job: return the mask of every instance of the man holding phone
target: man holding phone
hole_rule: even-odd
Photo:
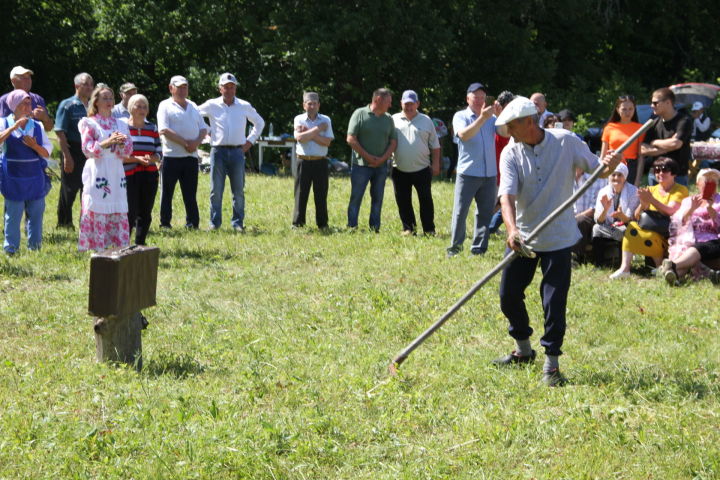
[[[447,251],[447,258],[455,257],[462,249],[466,234],[466,220],[471,203],[475,199],[476,211],[473,240],[470,250],[473,255],[482,255],[488,249],[489,226],[496,200],[497,186],[496,182],[497,168],[495,160],[495,118],[493,114],[493,105],[487,102],[487,87],[481,83],[477,82],[468,86],[466,94],[467,108],[456,113],[453,119],[453,130],[457,140],[458,150],[458,160],[451,228],[451,244]]]

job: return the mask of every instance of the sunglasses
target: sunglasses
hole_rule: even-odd
[[[654,168],[654,172],[656,173],[660,173],[662,172],[667,173],[671,172],[671,168],[667,166],[655,166]]]
[[[655,101],[651,101],[651,105],[653,106],[657,106],[660,103],[666,101],[666,99],[662,99]]]
[[[628,101],[635,102],[635,97],[632,95],[622,95],[618,97],[619,102],[620,101]]]

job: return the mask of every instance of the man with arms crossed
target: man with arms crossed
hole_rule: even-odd
[[[496,121],[498,133],[513,138],[500,155],[501,179],[499,190],[504,221],[507,231],[507,247],[520,253],[512,261],[503,272],[500,287],[501,309],[510,322],[509,335],[515,339],[517,347],[513,352],[493,361],[497,366],[509,366],[533,362],[537,353],[531,348],[530,337],[533,333],[524,300],[526,291],[533,278],[539,261],[543,277],[540,286],[545,322],[544,334],[539,343],[545,348],[546,357],[543,373],[543,382],[549,386],[561,386],[565,381],[559,370],[558,362],[566,328],[566,306],[571,277],[571,250],[580,237],[572,208],[566,209],[536,237],[528,244],[536,253],[534,258],[527,257],[523,240],[562,203],[572,196],[575,167],[591,173],[598,165],[598,158],[590,152],[586,144],[571,132],[557,129],[543,130],[539,125],[539,116],[533,102],[525,97],[517,97],[505,108]],[[602,177],[608,177],[622,158],[611,150],[601,162],[606,166]]]
[[[641,145],[641,155],[652,157],[650,164],[657,156],[663,156],[671,158],[677,162],[679,169],[675,182],[688,186],[688,173],[691,157],[690,139],[692,134],[693,120],[689,115],[678,111],[674,108],[675,94],[668,88],[659,88],[652,93],[651,107],[657,117],[645,136],[644,141]],[[648,185],[658,184],[652,170],[648,177]]]
[[[408,90],[403,93],[401,100],[402,112],[394,114],[392,117],[398,133],[398,144],[393,156],[393,165],[392,178],[400,217],[403,227],[403,235],[415,235],[416,220],[412,204],[412,187],[414,186],[418,195],[420,215],[423,231],[427,235],[435,235],[434,207],[431,189],[432,177],[440,173],[440,145],[434,123],[427,115],[417,112],[420,104],[416,91]]]
[[[188,82],[183,76],[177,75],[171,78],[169,86],[171,97],[160,102],[157,113],[158,129],[161,136],[163,151],[160,223],[161,228],[171,228],[172,212],[172,200],[176,183],[179,181],[186,213],[186,228],[197,229],[199,225],[199,214],[196,196],[198,180],[198,156],[197,149],[207,132],[207,128],[198,111],[196,104],[187,98],[189,90]]]
[[[58,227],[73,229],[72,210],[77,193],[82,189],[82,173],[86,160],[81,147],[81,139],[78,127],[78,122],[87,115],[87,105],[94,87],[93,77],[86,73],[80,73],[74,77],[75,95],[64,100],[59,105],[56,113],[55,130],[62,155],[61,182],[58,205]]]
[[[493,114],[493,105],[485,105],[486,95],[486,87],[480,83],[471,83],[466,92],[467,108],[456,113],[453,119],[453,130],[458,141],[458,161],[451,226],[451,244],[447,251],[448,259],[461,252],[466,233],[466,220],[473,198],[476,205],[473,240],[470,251],[475,255],[482,255],[488,249],[489,225],[496,201],[497,186],[496,182],[497,166],[495,160],[495,118]]]
[[[236,77],[230,73],[224,73],[219,77],[218,85],[221,96],[207,101],[199,107],[200,114],[209,118],[211,127],[211,155],[210,230],[219,229],[222,223],[222,202],[226,175],[229,179],[232,195],[233,213],[231,223],[234,230],[238,232],[244,232],[245,203],[244,194],[245,172],[245,154],[262,133],[265,122],[249,102],[236,98],[237,82]],[[247,139],[245,134],[248,120],[254,125]]]
[[[352,229],[357,228],[359,211],[368,182],[370,182],[371,207],[369,221],[370,229],[376,232],[380,229],[382,205],[387,174],[387,161],[397,146],[397,133],[392,119],[387,112],[393,100],[389,89],[381,88],[373,92],[372,100],[370,105],[355,110],[350,119],[346,141],[352,149],[351,186],[351,194],[348,207],[348,227]]]
[[[304,92],[303,97],[303,108],[306,113],[298,115],[294,118],[294,136],[297,142],[298,163],[294,189],[295,201],[292,223],[294,228],[303,227],[306,221],[306,210],[310,189],[312,185],[314,195],[316,222],[318,228],[325,230],[328,226],[327,197],[328,189],[328,163],[326,158],[328,147],[334,138],[330,117],[318,113],[320,105],[319,96],[316,92]]]

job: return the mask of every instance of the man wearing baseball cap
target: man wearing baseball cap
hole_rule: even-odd
[[[207,128],[194,102],[188,99],[189,86],[186,77],[176,75],[171,78],[169,85],[171,97],[160,102],[157,113],[158,129],[162,139],[163,155],[160,224],[161,228],[171,228],[172,212],[172,202],[175,186],[179,181],[186,213],[186,228],[195,229],[199,228],[199,214],[196,196],[198,180],[198,156],[197,149],[207,132]]]
[[[229,179],[232,195],[233,214],[231,221],[233,229],[238,232],[244,232],[245,201],[244,196],[245,170],[245,154],[261,134],[266,123],[249,102],[236,98],[237,80],[232,73],[224,73],[219,77],[218,86],[221,96],[207,101],[200,105],[199,110],[202,116],[209,118],[211,129],[211,157],[210,230],[219,229],[222,223],[222,201],[226,175]],[[254,124],[250,133],[246,138],[247,122]]]
[[[119,93],[121,97],[121,102],[115,105],[112,110],[112,116],[115,118],[130,118],[130,113],[127,108],[129,100],[132,96],[138,93],[138,88],[132,83],[128,82],[121,85],[119,89]]]
[[[392,181],[395,189],[395,196],[403,229],[403,235],[415,235],[416,219],[412,204],[412,188],[414,187],[418,195],[419,211],[423,232],[427,235],[435,235],[434,208],[431,188],[432,177],[440,173],[440,145],[434,123],[430,117],[417,111],[420,103],[417,93],[412,90],[406,90],[401,97],[401,112],[391,115],[397,131],[397,147],[393,155]]]
[[[519,253],[503,271],[500,288],[501,309],[510,322],[509,335],[515,339],[516,349],[509,354],[493,361],[497,366],[509,366],[529,363],[535,360],[536,352],[531,348],[530,337],[533,333],[525,303],[525,290],[532,280],[539,261],[543,277],[540,287],[544,316],[544,333],[539,342],[545,348],[546,358],[543,370],[543,382],[549,386],[561,386],[566,380],[560,373],[558,359],[560,355],[566,327],[565,312],[571,276],[571,250],[580,237],[572,209],[565,210],[526,246],[523,240],[563,202],[572,196],[575,167],[590,172],[597,168],[599,160],[571,131],[556,129],[543,130],[539,125],[539,115],[534,103],[526,97],[516,97],[499,115],[495,123],[498,134],[514,139],[502,151],[500,162],[501,178],[499,189],[503,218],[507,231],[507,248]],[[601,161],[606,167],[601,176],[608,177],[623,157],[611,150]],[[528,251],[528,246],[534,251],[534,255]]]
[[[23,90],[28,93],[31,99],[32,115],[34,119],[42,123],[45,131],[51,131],[54,125],[52,118],[48,114],[45,101],[43,97],[30,91],[32,86],[32,79],[33,71],[21,66],[15,66],[10,73],[10,79],[11,83],[15,89]],[[10,92],[0,96],[0,117],[6,117],[12,113],[8,106],[6,101],[7,97]]]
[[[453,130],[457,140],[458,150],[458,161],[451,226],[451,245],[447,249],[447,257],[451,258],[461,252],[466,233],[466,220],[471,203],[475,200],[476,208],[473,239],[470,252],[475,255],[484,254],[488,247],[489,225],[495,207],[497,186],[496,182],[497,168],[495,160],[495,118],[493,114],[493,105],[485,105],[487,87],[477,82],[469,85],[466,92],[467,108],[456,113],[453,118]]]
[[[693,103],[691,110],[691,115],[693,118],[693,126],[691,139],[695,141],[704,141],[708,139],[712,133],[711,126],[711,119],[705,112],[704,104],[698,101]]]

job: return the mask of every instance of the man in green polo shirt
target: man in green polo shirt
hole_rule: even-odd
[[[378,232],[380,228],[381,212],[387,173],[387,161],[395,150],[397,143],[397,133],[392,118],[387,112],[391,106],[392,96],[388,89],[380,88],[373,92],[371,104],[357,109],[352,115],[348,126],[347,142],[352,149],[351,192],[348,208],[348,228],[357,228],[360,207],[368,183],[370,183],[371,208],[369,220],[370,229]]]

